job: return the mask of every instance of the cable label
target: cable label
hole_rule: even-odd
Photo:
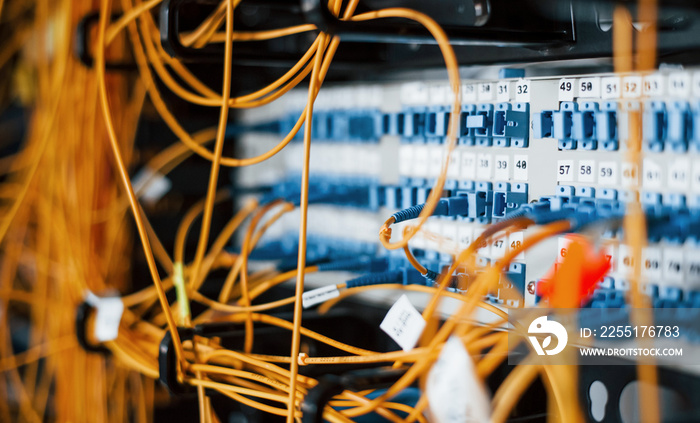
[[[422,333],[426,323],[422,316],[411,303],[404,293],[396,302],[388,312],[379,327],[386,333],[406,352],[412,350],[418,341]]]
[[[426,387],[426,392],[433,421],[440,423],[490,422],[490,401],[476,373],[473,362],[459,337],[452,336],[446,343],[438,359],[429,372]]]
[[[86,302],[92,306],[96,310],[94,326],[94,336],[97,341],[102,342],[110,341],[116,339],[118,335],[119,327],[124,308],[125,307],[120,297],[109,297],[101,298],[89,291],[86,297]]]
[[[302,304],[305,309],[324,302],[333,298],[338,297],[340,293],[336,285],[331,285],[318,288],[305,292],[302,296]]]

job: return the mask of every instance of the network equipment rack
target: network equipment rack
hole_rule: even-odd
[[[0,280],[0,421],[71,421],[334,422],[696,422],[700,411],[700,157],[700,4],[681,0],[327,0],[213,0],[0,1],[0,80]]]

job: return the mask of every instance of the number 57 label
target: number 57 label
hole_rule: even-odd
[[[557,162],[557,181],[562,182],[570,182],[574,180],[574,165],[573,160],[561,160]]]

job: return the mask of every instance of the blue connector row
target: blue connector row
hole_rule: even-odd
[[[595,102],[561,102],[559,110],[546,110],[534,115],[533,122],[533,137],[538,138],[553,138],[558,140],[558,150],[573,150],[577,149],[590,150],[600,149],[610,151],[619,150],[619,139],[617,127],[618,102],[606,102],[599,104]]]
[[[465,182],[458,184],[452,184],[454,189],[446,190],[449,197],[441,199],[434,212],[433,216],[444,216],[486,223],[503,219],[511,211],[528,202],[528,185],[524,183],[509,183],[501,182],[494,184],[490,182]],[[426,188],[408,187],[387,187],[379,189],[378,205],[393,209],[402,209],[394,216],[397,222],[415,218],[419,215],[430,191]]]
[[[692,105],[687,102],[681,101],[666,102],[654,101],[645,105],[643,124],[643,130],[645,145],[650,151],[662,151],[666,149],[676,152],[685,152],[690,147],[700,152],[700,102]]]
[[[368,143],[378,142],[380,137],[387,134],[382,113],[374,109],[353,109],[349,110],[318,110],[314,112],[312,127],[312,138],[319,141],[334,142],[345,142]],[[286,136],[292,129],[297,122],[301,112],[287,114],[287,116],[279,121],[279,136]],[[303,127],[296,135],[295,140],[303,139]]]
[[[459,144],[464,145],[494,146],[524,148],[528,146],[529,138],[529,103],[499,103],[497,104],[468,104],[462,106],[459,125]],[[449,127],[450,107],[440,106],[432,107],[415,107],[409,108],[400,113],[383,115],[385,134],[402,136],[404,140],[414,142],[429,142],[433,140],[442,141],[447,134]]]

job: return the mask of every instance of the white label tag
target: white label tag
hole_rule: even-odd
[[[515,102],[530,102],[531,98],[530,94],[531,90],[530,80],[519,80],[516,82],[515,95]]]
[[[515,155],[514,160],[513,179],[519,181],[528,181],[528,155]]]
[[[650,282],[659,282],[662,277],[662,255],[660,249],[653,247],[648,247],[643,249],[642,258],[643,261],[642,266],[642,273]]]
[[[637,165],[626,161],[622,163],[621,174],[621,179],[623,187],[635,187],[639,185],[638,176]]]
[[[681,190],[687,190],[689,186],[691,174],[690,161],[684,158],[678,158],[673,161],[668,169],[668,185],[669,187]]]
[[[692,91],[693,97],[697,97],[700,96],[700,72],[695,72],[693,75],[693,87]]]
[[[617,162],[600,162],[599,167],[599,176],[598,180],[600,185],[613,185],[617,184]]]
[[[414,157],[413,155],[414,163],[413,172],[414,176],[423,177],[427,177],[429,171],[430,149],[426,146],[419,146],[414,148]]]
[[[429,156],[428,177],[439,177],[442,167],[444,161],[443,156],[445,152],[441,146],[434,146],[430,148]]]
[[[558,97],[558,101],[574,101],[574,91],[576,86],[575,79],[570,79],[564,78],[559,80]]]
[[[569,182],[574,180],[574,167],[573,160],[559,160],[557,163],[557,181],[564,182]]]
[[[497,239],[491,243],[491,248],[489,257],[493,259],[498,259],[502,258],[505,254],[507,250],[508,244],[506,239]]]
[[[578,83],[579,91],[579,98],[596,98],[600,97],[600,78],[596,77],[591,78],[581,78]]]
[[[305,309],[324,302],[328,300],[339,296],[340,293],[336,285],[330,285],[314,289],[303,293],[302,298],[302,304]]]
[[[402,103],[408,105],[423,105],[428,103],[429,97],[429,91],[427,87],[424,83],[418,82],[411,83],[407,83],[402,85],[400,91],[400,98]]]
[[[460,249],[467,249],[472,242],[473,238],[472,239],[473,230],[471,226],[459,226],[457,231],[458,243]]]
[[[684,270],[684,257],[683,250],[678,248],[667,248],[663,250],[664,269],[663,267],[664,282],[683,282]]]
[[[662,185],[662,177],[661,166],[651,159],[645,158],[643,161],[643,188],[660,188]]]
[[[94,326],[94,336],[97,341],[101,342],[105,342],[113,340],[117,338],[121,319],[124,308],[125,307],[120,297],[107,297],[101,298],[90,292],[89,292],[86,298],[86,302],[92,306],[96,311]]]
[[[637,98],[641,96],[642,88],[642,80],[641,76],[628,76],[623,79],[623,97],[628,98]]]
[[[493,160],[492,155],[488,154],[479,154],[477,158],[477,178],[480,180],[487,180],[491,179],[491,175],[493,166]]]
[[[659,96],[664,95],[664,79],[663,75],[657,74],[652,74],[644,77],[643,84],[643,94],[648,97]]]
[[[579,166],[577,171],[578,177],[579,182],[595,183],[596,168],[596,164],[595,160],[579,160]]]
[[[506,155],[495,155],[495,172],[494,180],[505,181],[509,180],[510,157]]]
[[[477,89],[475,84],[465,84],[463,85],[462,86],[462,101],[467,103],[471,102],[475,102],[477,99]]]
[[[463,152],[461,159],[461,178],[468,180],[474,180],[476,173],[476,165],[475,167],[476,155],[473,153],[469,153]]]
[[[621,77],[606,77],[601,80],[602,87],[602,91],[601,95],[603,99],[616,99],[620,97],[620,93]]]
[[[690,75],[685,72],[677,72],[669,75],[669,89],[668,91],[670,96],[677,97],[687,97],[690,92]]]
[[[429,372],[426,384],[426,393],[430,409],[432,420],[438,423],[479,423],[491,421],[490,401],[487,394],[476,373],[473,362],[460,339],[454,336],[449,338],[442,350],[438,359]]]
[[[422,333],[426,323],[422,316],[411,303],[404,293],[390,309],[380,325],[380,328],[386,333],[406,352],[412,350],[418,341]]]
[[[509,251],[512,251],[521,247],[523,243],[524,236],[523,232],[515,232],[510,235],[508,239],[509,245]],[[525,252],[523,251],[515,257],[515,260],[525,260]]]
[[[506,102],[510,101],[510,81],[502,81],[498,82],[496,88],[497,92],[496,94],[498,102]]]
[[[617,266],[618,272],[626,276],[633,274],[634,266],[635,266],[632,251],[628,246],[623,244],[619,246],[618,251],[618,262]]]
[[[695,192],[700,192],[700,160],[696,160],[693,162],[692,177],[691,190]]]
[[[490,83],[482,83],[478,85],[478,101],[492,101],[494,98],[494,84]]]
[[[435,105],[444,105],[448,104],[448,93],[450,90],[448,86],[442,85],[434,86],[429,87],[429,96],[430,104]]]
[[[146,166],[132,179],[132,186],[135,193],[148,203],[157,203],[163,196],[169,192],[172,186],[172,182],[166,176],[154,171]]]
[[[460,175],[460,152],[455,150],[450,154],[450,158],[448,168],[448,174],[447,172],[448,177],[454,179],[458,179]]]
[[[398,154],[399,158],[399,175],[408,175],[411,173],[413,161],[413,146],[409,144],[400,145]]]

